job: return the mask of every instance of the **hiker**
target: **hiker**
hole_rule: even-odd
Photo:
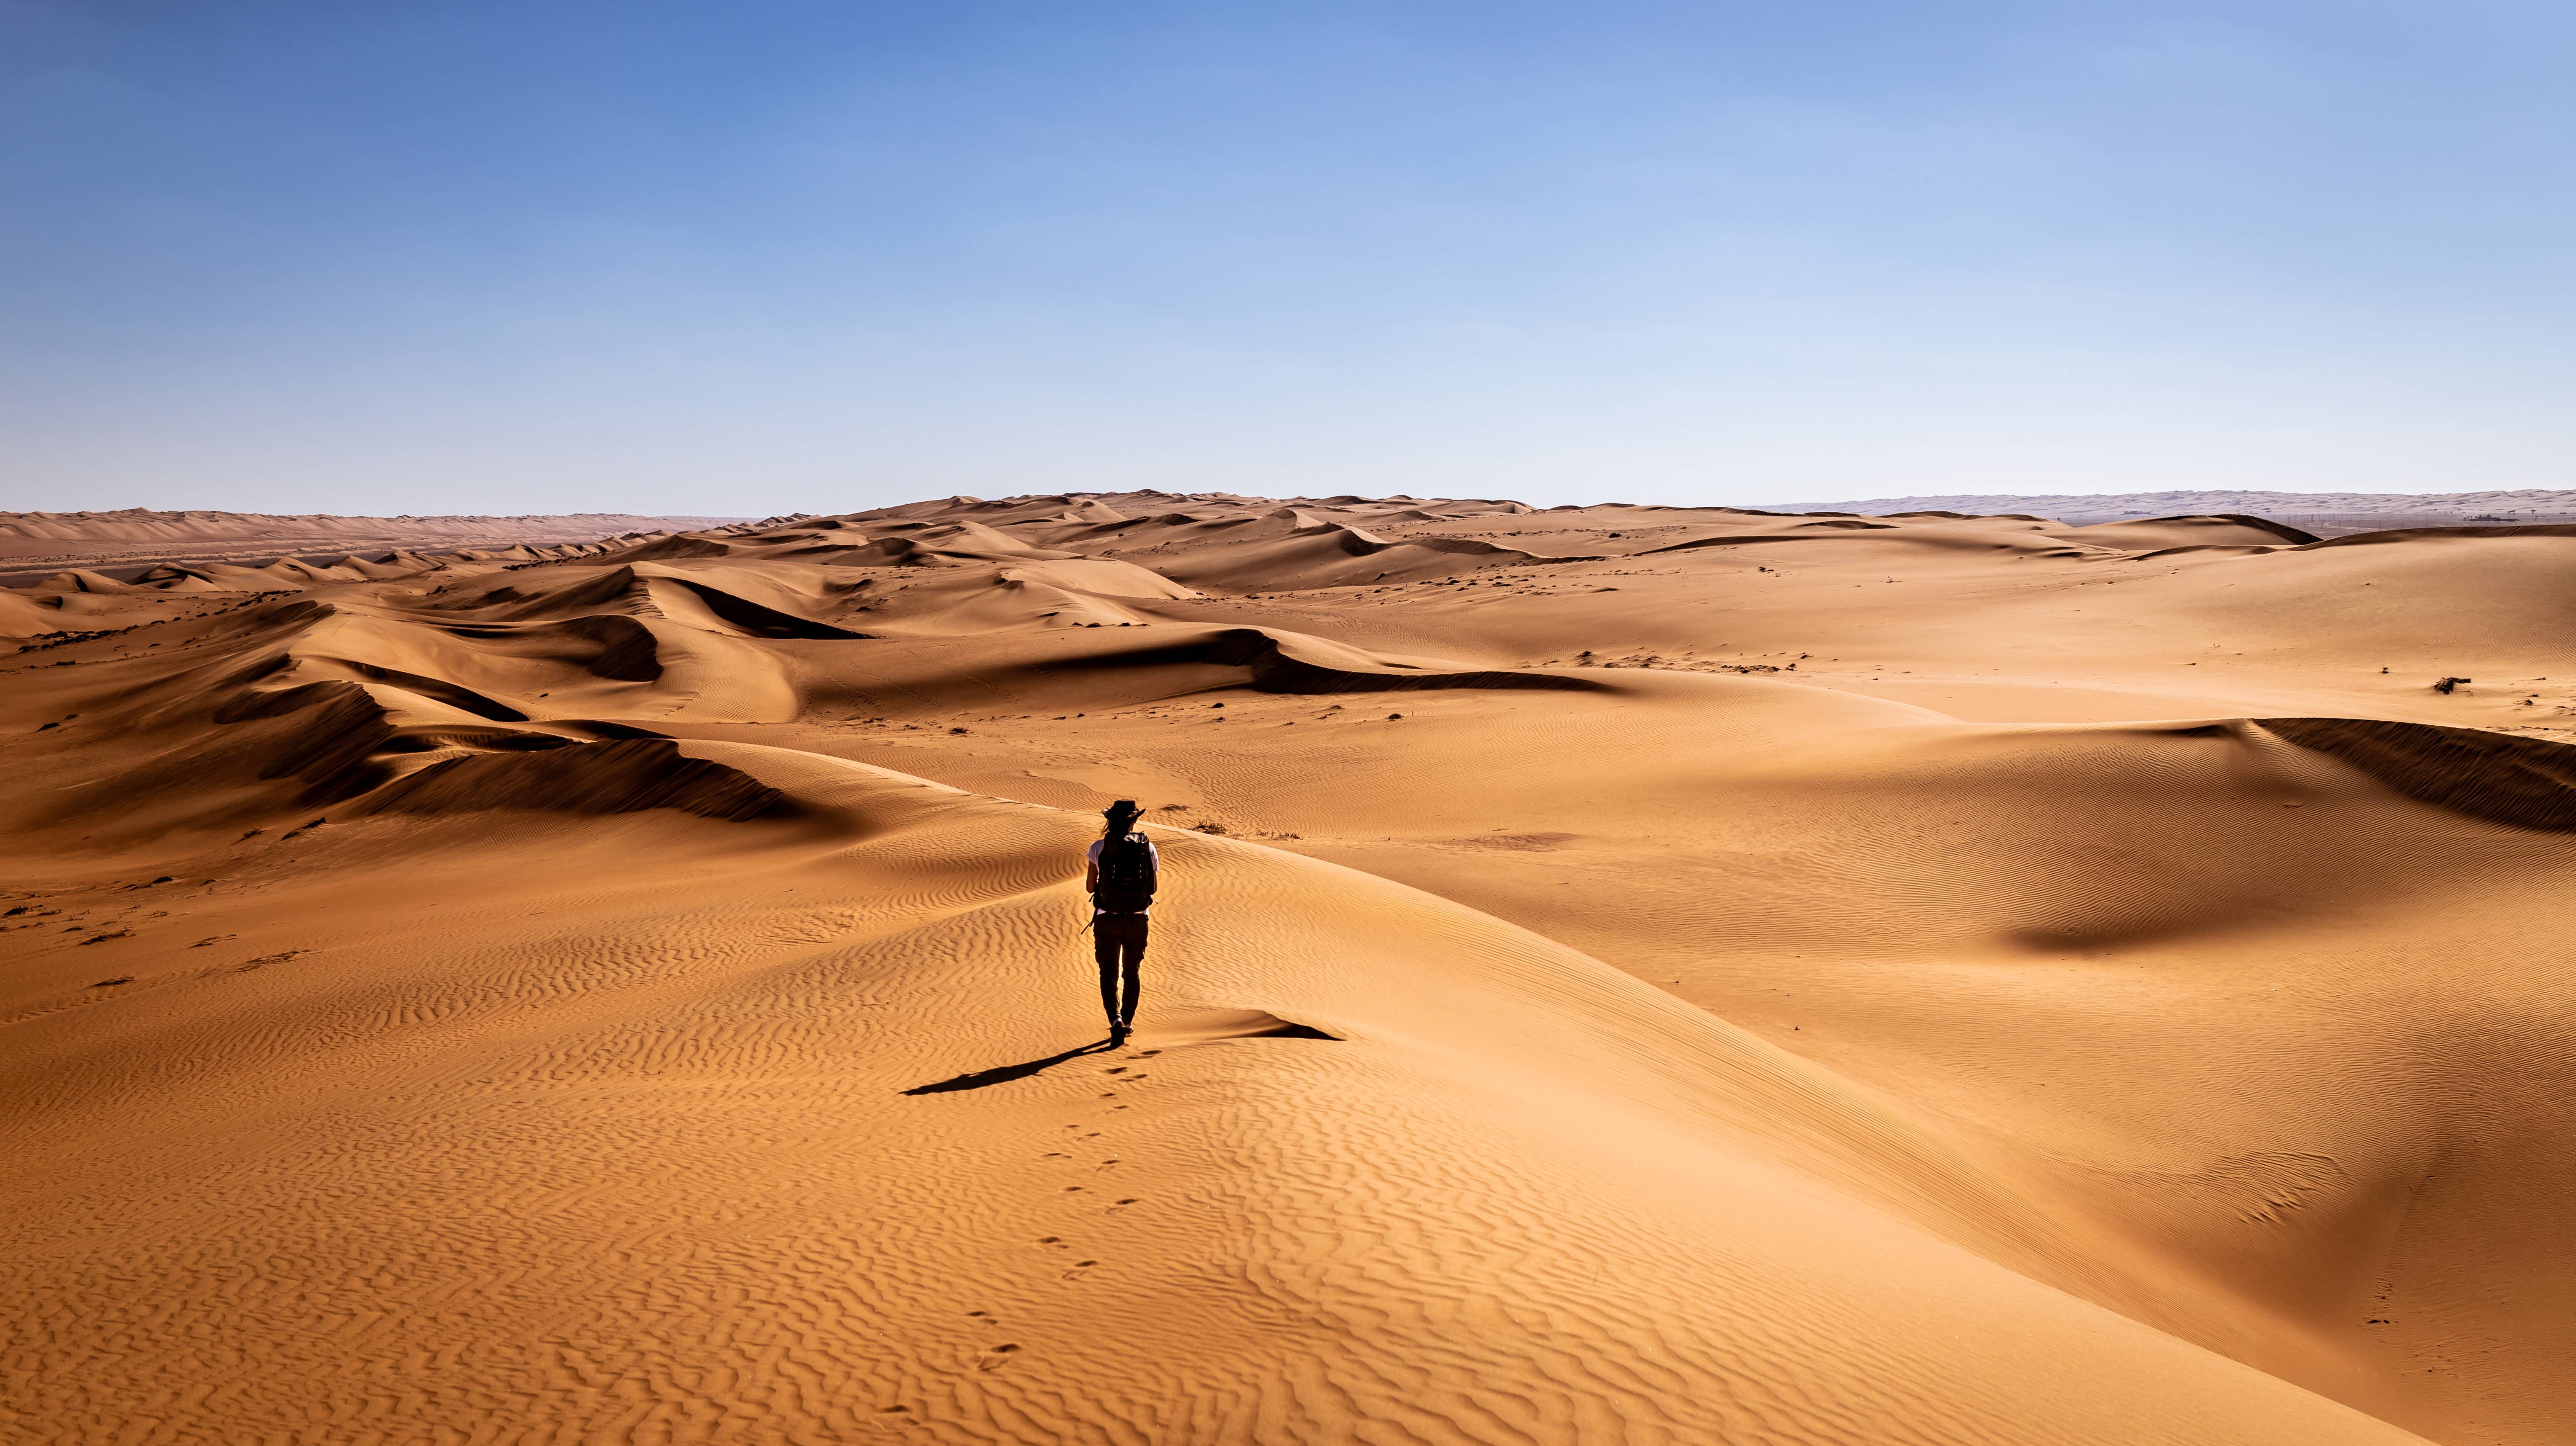
[[[1133,828],[1142,811],[1134,801],[1118,800],[1103,812],[1107,824],[1102,838],[1089,845],[1085,884],[1094,904],[1092,930],[1103,1001],[1113,1042],[1122,1041],[1130,1031],[1139,999],[1139,966],[1147,945],[1148,917],[1158,883],[1159,859],[1154,845]]]

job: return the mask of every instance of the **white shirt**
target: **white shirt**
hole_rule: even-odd
[[[1089,846],[1086,857],[1089,865],[1096,869],[1106,842],[1106,838],[1093,841]],[[1159,875],[1159,855],[1153,844],[1148,840],[1145,845],[1148,858]],[[1134,911],[1138,915],[1150,915],[1150,904],[1146,909]],[[1109,912],[1095,907],[1095,917]]]

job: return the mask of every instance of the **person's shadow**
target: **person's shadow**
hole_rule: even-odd
[[[1115,1040],[1101,1040],[1047,1057],[968,1073],[902,1091],[903,1095],[912,1096],[977,1089],[1030,1077],[1051,1067],[1077,1058],[1112,1051],[1118,1046]]]

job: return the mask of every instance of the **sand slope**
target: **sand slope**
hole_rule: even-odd
[[[19,613],[81,621],[2,662],[0,821],[20,847],[0,927],[0,1253],[17,1330],[0,1353],[0,1422],[34,1441],[2552,1441],[2576,1440],[2576,1224],[2566,1000],[2576,778],[2549,673],[2576,537],[2461,534],[2320,547],[2219,517],[2071,529],[2043,517],[1777,517],[1736,511],[1123,494],[945,502],[640,540],[624,550],[319,565],[234,591],[199,567],[137,584],[16,590]],[[1106,1044],[1081,936],[1080,847],[1115,796],[1144,800],[1169,868],[1138,1037]]]

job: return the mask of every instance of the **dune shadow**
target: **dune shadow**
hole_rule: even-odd
[[[1030,1077],[1056,1065],[1081,1057],[1112,1051],[1116,1046],[1111,1040],[1103,1039],[1047,1057],[972,1072],[902,1091],[903,1095],[912,1096],[977,1089]]]

